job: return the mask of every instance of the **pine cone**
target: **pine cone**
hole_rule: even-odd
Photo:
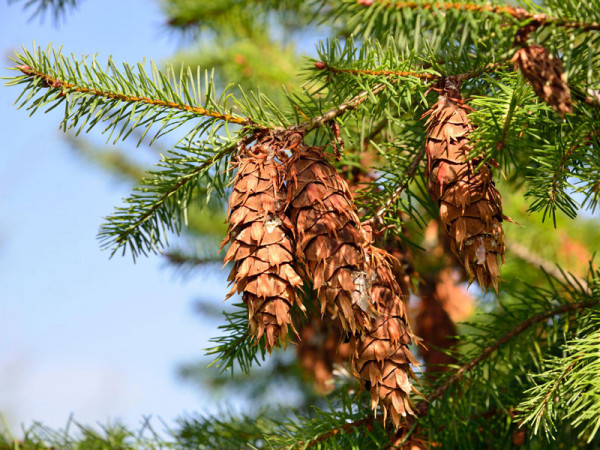
[[[379,306],[379,316],[372,319],[371,330],[362,337],[352,337],[355,350],[353,358],[353,366],[362,382],[371,393],[372,406],[375,410],[380,403],[386,421],[388,414],[396,428],[400,427],[403,416],[414,414],[409,395],[413,388],[410,378],[416,378],[409,364],[419,365],[407,346],[414,340],[407,321],[405,301],[408,297],[408,286],[401,286],[398,281],[403,279],[399,262],[386,252],[371,246],[367,252],[372,282],[372,298]]]
[[[241,150],[237,164],[238,171],[233,184],[233,190],[229,202],[229,231],[221,247],[231,241],[231,245],[225,257],[225,262],[235,262],[228,280],[234,283],[230,296],[237,292],[242,293],[242,298],[248,308],[251,331],[258,342],[264,334],[266,336],[265,345],[270,352],[279,340],[285,344],[288,334],[288,326],[293,326],[290,314],[291,307],[295,304],[305,310],[296,293],[296,288],[302,285],[302,281],[296,272],[294,266],[294,249],[293,226],[283,212],[286,196],[282,181],[282,166],[276,162],[273,148],[266,144],[258,144],[248,149]]]
[[[534,90],[538,97],[562,115],[572,112],[572,100],[570,91],[565,82],[565,76],[560,59],[550,56],[548,51],[544,46],[534,44],[522,47],[516,52],[511,61],[520,68],[521,72],[531,83]]]
[[[362,235],[360,223],[347,183],[327,160],[322,148],[300,146],[288,163],[286,178],[288,190],[287,199],[291,218],[296,227],[297,240],[296,255],[305,266],[307,278],[312,281],[320,302],[322,315],[327,310],[333,318],[338,320],[343,330],[352,333],[361,331],[369,322],[369,316],[373,311],[363,251],[364,239]]]
[[[499,272],[497,256],[504,258],[504,239],[501,223],[503,219],[500,194],[495,187],[490,166],[480,156],[467,161],[471,147],[468,134],[474,129],[467,115],[471,109],[462,103],[459,90],[460,83],[450,76],[445,82],[445,86],[440,93],[440,99],[424,116],[429,116],[428,121],[426,148],[428,159],[427,175],[429,179],[429,191],[434,201],[438,202],[440,209],[440,218],[450,237],[452,251],[464,265],[471,282],[476,277],[482,289],[487,288],[491,283],[497,291]]]

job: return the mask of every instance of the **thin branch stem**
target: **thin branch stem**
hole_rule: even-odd
[[[391,70],[379,70],[339,68],[334,67],[318,61],[315,65],[319,70],[325,70],[337,74],[342,73],[358,75],[371,76],[396,77],[413,77],[429,81],[439,78],[439,76],[433,73],[413,71]]]
[[[535,324],[543,322],[556,315],[587,308],[598,305],[600,300],[590,300],[588,301],[566,304],[548,311],[537,314],[522,322],[499,338],[495,343],[488,346],[477,356],[462,366],[449,378],[444,383],[434,390],[432,394],[428,397],[427,401],[430,402],[442,396],[451,385],[460,380],[465,373],[472,369],[496,351],[502,346]],[[421,402],[416,406],[421,411],[426,410],[427,406],[425,402]]]
[[[59,79],[50,76],[25,65],[16,66],[21,72],[27,76],[41,80],[44,85],[48,88],[61,89],[87,94],[92,96],[118,100],[129,103],[141,103],[149,105],[174,109],[193,113],[198,115],[211,117],[232,123],[243,125],[252,125],[252,120],[245,118],[235,117],[231,115],[208,110],[204,108],[144,97],[140,97],[105,91],[75,85]]]
[[[547,407],[548,403],[552,397],[554,393],[568,373],[573,369],[578,362],[582,359],[583,355],[580,356],[564,370],[560,376],[555,382],[545,397],[542,403],[541,409],[537,415],[542,416]]]
[[[378,222],[388,210],[399,198],[415,175],[418,168],[425,155],[425,148],[422,148],[414,157],[411,163],[405,173],[403,181],[399,184],[392,194],[380,208],[376,211],[374,215],[365,222],[365,224],[374,224]]]
[[[441,76],[428,72],[393,70],[387,70],[383,69],[379,70],[339,68],[328,65],[322,62],[317,62],[315,65],[316,69],[329,71],[336,74],[343,73],[361,76],[382,76],[387,78],[400,77],[413,77],[428,81],[438,80]],[[481,75],[489,72],[493,72],[503,67],[510,65],[510,60],[489,64],[481,68],[461,74],[455,75],[461,82]]]
[[[450,10],[481,12],[486,12],[499,15],[510,16],[517,20],[521,21],[529,19],[537,21],[542,26],[552,25],[567,28],[576,28],[585,31],[600,31],[600,24],[596,22],[588,23],[564,19],[554,18],[542,13],[532,13],[522,8],[517,8],[505,5],[480,4],[455,2],[429,3],[409,2],[385,0],[364,0],[357,3],[366,7],[370,6],[376,3],[390,8],[401,9]]]
[[[377,85],[371,90],[365,90],[350,99],[331,109],[322,115],[315,117],[308,121],[297,125],[292,126],[286,129],[282,128],[276,128],[272,130],[275,132],[281,132],[287,130],[291,132],[296,132],[305,133],[322,126],[334,120],[348,111],[354,110],[368,99],[370,95],[376,95],[382,92],[386,88],[386,84],[381,83]]]
[[[555,265],[536,254],[520,243],[512,241],[507,241],[506,246],[508,250],[522,260],[534,266],[542,268],[545,272],[558,279],[564,279],[569,282],[578,284],[589,294],[591,293],[588,284],[585,280],[570,273],[564,272],[559,269]]]
[[[462,82],[469,79],[475,78],[486,73],[493,72],[497,71],[497,70],[511,65],[511,60],[507,60],[488,64],[481,68],[473,70],[472,71],[457,75],[456,76],[459,82]]]

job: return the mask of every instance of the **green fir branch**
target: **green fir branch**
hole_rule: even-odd
[[[141,427],[137,429],[132,429],[118,422],[114,423],[100,424],[94,427],[81,424],[70,417],[64,429],[54,429],[43,425],[37,422],[27,428],[23,428],[22,433],[18,439],[13,436],[11,431],[7,428],[0,433],[0,448],[15,450],[88,449],[94,450],[109,449],[133,450],[141,448],[154,450],[182,448],[180,443],[167,429],[167,436],[155,430],[149,418],[143,418]]]
[[[419,11],[445,12],[456,11],[463,13],[474,12],[489,15],[495,15],[514,19],[518,21],[528,21],[535,20],[542,26],[549,25],[587,31],[600,31],[600,24],[595,21],[591,22],[589,20],[598,18],[599,3],[595,0],[582,11],[578,11],[579,4],[574,2],[561,2],[557,1],[543,2],[547,5],[549,2],[552,6],[551,10],[569,13],[570,17],[552,17],[540,12],[530,12],[522,8],[510,6],[502,2],[485,2],[481,1],[463,2],[402,1],[386,0],[367,0],[355,2],[364,7],[372,6],[398,10],[415,9]],[[576,17],[583,17],[582,21],[578,21]],[[583,15],[590,11],[591,15]],[[534,2],[527,2],[529,6]]]
[[[228,171],[230,159],[240,141],[222,139],[219,145],[215,145],[215,140],[185,144],[165,155],[157,165],[159,169],[148,173],[130,197],[124,200],[126,206],[116,208],[114,213],[106,219],[106,223],[102,225],[98,236],[104,249],[111,249],[111,255],[120,250],[124,253],[129,249],[134,259],[140,254],[157,253],[167,244],[167,232],[179,234],[183,224],[187,223],[187,211],[192,200],[209,202],[213,193],[223,196],[229,177]]]
[[[470,137],[475,146],[469,157],[476,157],[483,156],[485,161],[494,159],[507,171],[520,164],[528,164],[530,149],[540,144],[550,129],[556,128],[551,109],[544,103],[537,103],[535,94],[531,88],[516,71],[512,73],[504,73],[499,77],[486,76],[483,80],[487,85],[488,95],[473,95],[468,104],[475,109],[469,116],[476,128]]]
[[[359,398],[353,397],[346,391],[337,391],[339,398],[339,404],[329,403],[329,410],[323,410],[315,407],[313,415],[309,416],[290,417],[276,432],[266,438],[268,443],[272,448],[305,449],[311,448],[318,449],[343,448],[351,449],[372,448],[385,448],[389,442],[388,432],[382,424],[370,415],[365,417],[363,408],[356,408],[357,403],[364,407],[368,404],[364,395]]]
[[[471,329],[468,334],[461,337],[465,351],[456,364],[444,374],[435,378],[435,382],[426,391],[427,402],[421,401],[416,407],[425,416],[419,419],[419,424],[448,445],[457,445],[466,435],[477,436],[477,427],[482,425],[504,427],[505,437],[510,438],[512,429],[516,428],[514,410],[523,397],[523,392],[531,387],[530,373],[542,373],[542,362],[566,341],[569,335],[576,335],[589,326],[591,314],[596,314],[600,303],[600,271],[591,267],[587,285],[581,285],[576,278],[563,275],[559,278],[548,277],[547,287],[528,286],[524,289],[504,294],[505,300],[494,313],[483,315],[478,321],[467,324]],[[467,448],[477,448],[479,441],[473,441]]]
[[[65,57],[60,51],[48,47],[45,51],[38,47],[32,53],[25,49],[13,59],[22,75],[10,78],[6,85],[12,86],[23,85],[23,91],[17,100],[20,108],[26,106],[32,115],[41,108],[47,107],[45,113],[61,105],[64,109],[64,118],[61,124],[61,129],[76,128],[75,135],[83,131],[88,132],[97,125],[104,125],[103,133],[108,133],[107,141],[124,139],[137,129],[143,129],[138,145],[152,128],[159,127],[151,141],[193,121],[197,122],[179,139],[188,141],[209,131],[213,133],[227,122],[242,125],[249,125],[251,120],[233,115],[226,105],[227,101],[226,90],[218,99],[212,78],[207,75],[202,76],[199,67],[195,74],[189,69],[176,74],[170,65],[163,73],[152,62],[152,76],[147,74],[143,64],[137,64],[137,72],[126,63],[120,71],[110,57],[106,69],[102,69],[94,56],[89,64],[85,56],[80,59]]]
[[[242,414],[236,415],[229,413],[224,413],[212,415],[201,415],[187,416],[178,420],[178,428],[176,432],[177,439],[180,444],[180,448],[189,449],[253,449],[263,447],[265,437],[280,425],[280,421],[275,418],[273,414],[259,413],[255,415]]]
[[[206,349],[206,354],[215,358],[210,365],[219,369],[223,372],[228,371],[234,373],[236,367],[238,367],[247,374],[254,363],[260,364],[260,362],[265,360],[266,351],[262,341],[257,343],[255,338],[250,332],[247,307],[242,303],[238,303],[231,305],[236,309],[232,312],[223,311],[226,323],[218,327],[226,333],[222,336],[213,338],[209,340],[217,345]]]
[[[580,431],[579,438],[590,443],[595,437],[600,427],[600,380],[598,376],[600,372],[600,315],[596,312],[592,312],[589,324],[579,332],[577,337],[568,341],[562,348],[561,355],[548,358],[544,362],[544,372],[532,375],[536,384],[525,393],[527,397],[519,404],[519,418],[524,425],[532,425],[534,434],[543,433],[550,440],[554,439],[558,423],[568,421]]]

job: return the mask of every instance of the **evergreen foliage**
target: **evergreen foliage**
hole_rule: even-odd
[[[214,363],[206,370],[206,361],[184,367],[182,376],[219,389],[225,395],[234,390],[250,404],[245,414],[183,417],[167,437],[108,426],[102,434],[82,426],[75,432],[51,431],[37,424],[19,441],[4,432],[0,446],[19,448],[394,448],[575,448],[600,445],[600,272],[592,259],[600,244],[597,214],[600,196],[600,1],[521,0],[516,7],[497,1],[441,2],[429,0],[210,1],[162,0],[167,24],[174,33],[190,33],[196,49],[214,45],[210,53],[183,52],[173,58],[182,69],[122,65],[66,57],[53,48],[24,50],[14,57],[16,75],[6,83],[22,90],[16,104],[33,112],[64,107],[63,129],[79,134],[99,127],[112,143],[131,138],[140,146],[161,145],[159,138],[168,135],[177,143],[163,152],[155,167],[144,171],[125,159],[108,159],[102,150],[84,148],[87,155],[137,183],[130,197],[107,218],[98,235],[103,248],[137,256],[162,252],[178,271],[222,261],[216,245],[226,232],[225,220],[237,156],[248,148],[268,142],[283,162],[300,154],[303,144],[322,147],[350,188],[333,179],[320,183],[338,193],[350,189],[365,229],[374,229],[374,244],[401,259],[393,274],[412,288],[411,303],[428,288],[437,288],[442,270],[456,272],[459,286],[469,281],[462,262],[452,258],[440,218],[440,206],[428,180],[432,158],[424,116],[453,82],[465,100],[455,99],[468,114],[470,151],[461,165],[472,171],[492,170],[504,205],[503,226],[507,251],[496,292],[481,293],[470,306],[478,313],[463,316],[453,345],[442,349],[451,363],[418,370],[412,400],[415,412],[397,427],[382,418],[381,410],[371,411],[370,384],[360,386],[353,377],[352,360],[331,364],[331,391],[325,400],[311,389],[310,372],[291,346],[267,356],[267,345],[252,336],[245,303],[235,303],[223,312],[222,334],[206,352]],[[531,44],[542,45],[564,68],[555,81],[566,85],[569,98],[538,94],[550,84],[537,85],[512,59],[515,52]],[[290,310],[294,320],[290,339],[301,347],[303,330],[320,325],[318,296],[307,282],[299,294],[308,311]],[[301,59],[293,40],[317,31],[327,36],[308,60]],[[75,1],[29,1],[24,6],[60,17]],[[276,398],[271,404],[255,400],[293,385],[298,399]],[[181,233],[192,245],[169,245],[168,237]],[[471,205],[463,188],[456,196],[456,204]],[[455,185],[442,174],[435,181],[453,189]],[[351,338],[342,329],[336,350]],[[198,63],[216,68],[210,75],[195,67]],[[447,304],[439,306],[447,316],[457,313]],[[443,126],[460,128],[444,115]],[[577,217],[582,210],[595,219]],[[311,209],[324,201],[311,199]]]

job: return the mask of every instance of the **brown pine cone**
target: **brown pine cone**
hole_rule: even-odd
[[[286,176],[288,190],[287,199],[290,217],[295,225],[297,238],[296,255],[305,266],[307,278],[312,281],[320,302],[322,316],[327,310],[333,319],[338,320],[343,330],[352,334],[360,331],[369,324],[369,315],[375,310],[371,301],[369,281],[365,269],[365,261],[363,252],[364,240],[359,219],[347,183],[327,160],[324,152],[321,148],[301,146],[289,161]]]
[[[514,64],[516,69],[517,65],[523,74],[531,83],[534,90],[538,97],[563,116],[567,113],[571,113],[573,108],[571,94],[569,89],[565,82],[565,76],[560,59],[551,56],[546,48],[540,45],[533,44],[519,48],[511,60]]]
[[[231,243],[224,262],[235,262],[228,280],[234,284],[229,296],[240,292],[248,309],[251,331],[258,341],[265,335],[265,345],[269,352],[280,340],[285,346],[289,326],[293,327],[290,311],[294,303],[304,310],[295,289],[303,284],[295,269],[293,226],[283,212],[286,196],[282,178],[282,166],[276,161],[274,148],[267,144],[258,144],[248,149],[243,149],[238,156],[237,167],[238,171],[233,183],[233,190],[229,202],[229,232],[221,246]]]
[[[426,148],[428,160],[427,172],[430,196],[439,204],[441,221],[444,225],[451,241],[451,250],[463,264],[471,282],[475,277],[483,290],[491,284],[497,290],[499,274],[497,256],[504,258],[504,237],[501,223],[503,219],[501,197],[494,184],[490,165],[484,162],[482,157],[468,159],[472,147],[469,140],[469,135],[474,129],[467,115],[472,110],[462,102],[460,95],[460,84],[453,76],[445,79],[445,86],[441,89],[439,101],[423,117],[429,116],[428,121]]]
[[[402,280],[400,262],[386,252],[371,246],[367,252],[372,284],[372,297],[379,307],[379,316],[372,319],[371,330],[361,337],[352,337],[355,350],[353,357],[353,366],[360,380],[371,393],[372,406],[374,410],[381,404],[385,421],[389,415],[396,429],[400,426],[405,416],[414,414],[413,410],[414,406],[409,397],[410,392],[414,389],[410,379],[415,377],[410,365],[419,363],[407,347],[414,339],[409,327],[406,315],[406,302],[408,298],[408,286],[401,286],[397,280]]]

